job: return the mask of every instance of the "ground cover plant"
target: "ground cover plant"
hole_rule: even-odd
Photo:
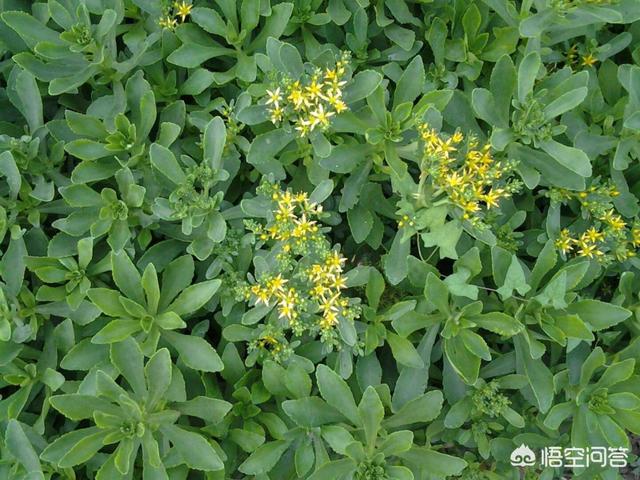
[[[0,479],[284,480],[591,479],[640,478],[640,259],[640,3],[636,0],[69,0],[1,0],[0,11]]]

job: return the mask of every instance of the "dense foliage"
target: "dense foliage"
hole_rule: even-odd
[[[435,480],[455,477],[469,480],[578,478],[609,480],[638,477],[636,440],[640,432],[640,201],[640,2],[634,0],[208,0],[2,0],[0,10],[0,479],[82,479]],[[524,444],[538,454],[544,447],[627,449],[629,466],[512,466],[510,454]]]

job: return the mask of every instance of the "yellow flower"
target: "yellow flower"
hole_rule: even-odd
[[[322,265],[318,264],[313,264],[308,273],[309,279],[312,281],[316,282],[320,280],[324,274],[324,270]]]
[[[590,53],[582,57],[582,66],[589,67],[593,66],[594,64],[598,62],[597,58],[594,57],[593,54]]]
[[[627,224],[623,220],[621,216],[614,214],[613,208],[604,214],[600,219],[605,222],[615,230],[621,230],[625,228]]]
[[[304,119],[299,119],[295,128],[300,134],[303,137],[307,135],[310,131],[311,130],[309,121]]]
[[[175,15],[180,17],[182,22],[184,22],[187,16],[190,14],[193,7],[192,5],[183,0],[182,2],[175,2],[174,5],[175,11]]]
[[[460,143],[464,138],[463,134],[459,131],[456,131],[451,138],[454,143]]]
[[[443,155],[448,156],[448,154],[457,150],[451,138],[450,139],[444,140],[439,140],[436,147],[436,153]]]
[[[336,276],[331,285],[333,288],[338,289],[338,290],[347,288],[346,281],[343,276]]]
[[[632,234],[632,241],[633,245],[637,247],[639,244],[640,246],[640,228],[636,227],[634,227],[631,232]]]
[[[330,254],[329,254],[325,260],[326,265],[333,269],[340,271],[342,270],[342,265],[346,262],[346,258],[342,257],[337,251],[334,251]]]
[[[318,98],[326,100],[326,96],[324,94],[322,90],[322,84],[318,82],[316,78],[314,78],[309,86],[306,87],[306,91],[308,96],[310,100],[314,100]]]
[[[583,233],[582,238],[583,239],[594,243],[600,241],[604,240],[604,233],[600,232],[593,227],[592,227],[587,230],[587,231]]]
[[[279,87],[272,91],[270,90],[266,90],[267,95],[268,99],[267,100],[266,105],[273,104],[276,108],[279,106],[279,102],[282,101],[280,88]]]
[[[347,110],[348,108],[345,102],[341,100],[339,100],[333,105],[335,110],[338,114],[343,112]]]
[[[284,203],[280,203],[276,212],[275,217],[276,221],[282,222],[291,219],[295,218],[295,215],[293,211],[293,206]]]
[[[604,253],[598,249],[596,244],[588,242],[582,240],[578,240],[577,244],[579,248],[578,253],[581,256],[592,258],[604,255]]]
[[[287,98],[293,105],[295,110],[299,110],[310,104],[300,86],[300,82],[296,80],[289,88],[289,94]]]
[[[571,238],[569,230],[565,228],[560,231],[559,237],[555,241],[555,246],[564,254],[569,253],[573,248],[574,240]]]
[[[445,176],[445,181],[448,187],[453,188],[459,187],[465,183],[465,180],[463,176],[462,176],[457,172],[453,172]]]
[[[166,16],[162,18],[158,22],[161,27],[171,30],[172,30],[177,26],[177,22],[175,19],[168,16]]]
[[[297,238],[301,237],[305,237],[307,233],[312,233],[317,232],[318,228],[315,221],[309,220],[307,219],[306,214],[303,214],[301,218],[297,220],[293,220],[296,225],[293,231],[292,235]]]
[[[310,127],[312,129],[319,124],[324,127],[329,126],[329,118],[335,114],[335,112],[325,111],[323,105],[319,104],[316,109],[310,112],[311,119],[311,123]]]
[[[334,106],[339,102],[341,102],[342,94],[341,90],[337,89],[329,89],[326,93],[326,97],[327,101],[330,105]]]
[[[267,281],[267,287],[272,295],[278,292],[284,292],[284,286],[288,280],[284,279],[280,273],[279,275]]]
[[[279,318],[285,318],[289,320],[295,319],[297,317],[297,313],[295,310],[295,305],[285,302],[281,302],[279,305]]]
[[[329,81],[333,81],[338,79],[339,77],[337,71],[334,69],[328,69],[328,67],[325,71],[325,75],[324,76],[325,80]]]
[[[320,322],[320,327],[325,330],[327,330],[331,328],[337,324],[338,322],[337,315],[334,311],[330,311],[325,313],[324,314],[321,321]]]
[[[286,293],[280,296],[280,301],[278,305],[279,317],[281,318],[285,318],[290,321],[298,317],[298,313],[296,308],[298,301],[298,294],[294,288],[290,288]]]
[[[268,305],[270,298],[269,292],[265,289],[264,289],[259,285],[255,285],[251,287],[251,291],[256,297],[256,304],[258,304],[262,303],[266,305]]]
[[[480,208],[477,202],[472,201],[468,201],[463,207],[465,211],[466,212],[470,214],[473,213],[477,212]]]
[[[317,284],[312,288],[311,293],[310,291],[311,296],[317,299],[323,299],[326,292],[327,292],[328,288],[325,286],[321,284]]]
[[[283,111],[281,107],[277,106],[271,110],[270,113],[270,119],[273,124],[277,123],[282,120],[283,116]]]
[[[498,202],[503,195],[504,190],[499,188],[497,189],[491,189],[482,197],[486,204],[487,208],[498,207]]]

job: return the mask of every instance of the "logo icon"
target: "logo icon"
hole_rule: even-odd
[[[524,467],[533,466],[536,461],[536,456],[533,450],[531,450],[526,444],[522,444],[513,451],[510,456],[510,461],[512,466]]]

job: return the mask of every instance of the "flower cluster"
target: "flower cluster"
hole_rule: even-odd
[[[566,55],[566,63],[572,67],[576,67],[577,66],[585,68],[594,66],[599,60],[591,49],[587,50],[585,46],[578,46],[578,44],[573,44],[569,49]]]
[[[178,1],[176,0],[172,5],[163,9],[163,15],[158,22],[158,23],[162,28],[172,30],[176,28],[179,20],[180,23],[184,23],[187,17],[191,12],[193,6],[191,3],[184,0]]]
[[[552,201],[571,206],[579,205],[584,218],[589,221],[588,227],[584,227],[584,222],[580,221],[571,226],[561,229],[555,240],[555,246],[563,255],[574,254],[578,256],[597,260],[604,263],[609,263],[615,260],[624,261],[636,255],[635,248],[640,245],[640,224],[636,221],[630,225],[616,210],[611,201],[620,194],[612,184],[593,184],[587,190],[578,192],[561,189],[552,189],[548,194]]]
[[[326,241],[318,224],[318,218],[323,213],[322,206],[311,201],[306,193],[293,193],[289,190],[283,191],[276,187],[265,185],[263,190],[275,204],[273,212],[273,221],[266,225],[252,224],[252,229],[261,241],[275,240],[281,243],[283,254],[306,255],[312,251],[323,248]]]
[[[272,307],[275,313],[272,317],[274,324],[267,326],[269,333],[267,337],[263,331],[252,345],[280,356],[285,348],[283,332],[289,329],[296,337],[307,333],[311,335],[320,334],[322,340],[338,346],[336,328],[341,321],[353,322],[359,313],[355,300],[344,296],[343,292],[347,287],[343,274],[346,260],[328,241],[317,221],[322,211],[321,206],[311,201],[306,193],[296,193],[280,190],[277,186],[266,184],[260,187],[260,192],[272,200],[272,220],[265,225],[247,221],[247,225],[254,233],[260,244],[265,245],[276,254],[277,261],[271,270],[261,275],[251,284],[243,285],[240,289],[243,298],[256,306]],[[273,339],[278,339],[277,346]]]
[[[498,208],[501,200],[509,197],[520,189],[520,182],[512,177],[516,162],[510,161],[498,161],[492,156],[490,144],[480,145],[474,136],[467,139],[466,146],[462,146],[464,135],[458,131],[446,138],[424,123],[418,127],[422,140],[426,143],[421,166],[421,188],[429,178],[433,186],[432,199],[436,199],[441,195],[445,195],[447,200],[461,210],[463,219],[467,220],[477,227],[484,226],[483,220],[489,210]]]
[[[267,356],[276,361],[281,361],[286,359],[294,351],[288,344],[282,332],[271,326],[267,326],[260,334],[259,336],[250,342],[249,349],[253,351],[257,351],[265,356]]]
[[[343,99],[343,86],[347,83],[344,79],[350,56],[346,53],[337,60],[334,68],[317,69],[304,81],[291,79],[287,77],[282,77],[277,80],[271,90],[267,90],[265,103],[272,123],[277,124],[284,121],[292,122],[301,136],[306,136],[316,129],[325,129],[329,126],[332,117],[348,109]]]
[[[495,382],[490,382],[480,387],[473,393],[472,398],[474,413],[479,416],[484,415],[493,418],[499,417],[510,404],[510,400],[504,395],[500,393],[499,385]]]
[[[187,169],[186,178],[171,194],[169,198],[169,202],[174,212],[174,218],[179,219],[195,216],[201,216],[216,208],[218,203],[218,199],[210,193],[212,187],[216,184],[220,176],[205,163],[201,163]]]

